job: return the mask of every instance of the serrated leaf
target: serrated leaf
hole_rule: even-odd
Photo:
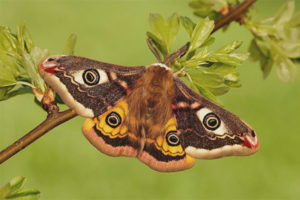
[[[201,9],[202,10],[205,12],[205,10],[214,11],[219,11],[223,8],[227,6],[227,4],[226,0],[197,0],[189,3],[189,6],[197,10]],[[204,7],[205,9],[202,8]]]
[[[182,66],[186,67],[187,68],[192,68],[197,66],[202,65],[206,63],[206,61],[205,61],[207,56],[209,55],[208,52],[207,48],[203,48],[205,49],[199,52],[194,55],[193,56],[193,57],[187,60],[180,60]]]
[[[224,86],[223,87],[211,88],[213,87],[208,88],[210,92],[216,96],[220,96],[226,94],[228,91],[229,93],[230,87]]]
[[[224,84],[229,86],[232,87],[239,87],[241,86],[240,82],[239,73],[234,66],[232,66],[224,64],[219,63],[213,65],[206,70],[211,71],[209,72],[214,73],[218,74],[223,77],[224,81]]]
[[[37,200],[39,197],[40,192],[38,190],[34,189],[24,190],[22,191],[23,188],[25,183],[25,178],[21,176],[20,176],[13,179],[7,184],[4,186],[0,188],[0,199],[3,200],[9,199],[14,200]]]
[[[14,76],[16,77],[20,74],[18,70],[18,65],[16,64],[16,60],[10,56],[8,56],[6,52],[0,49],[0,65],[7,66]]]
[[[181,16],[180,19],[180,21],[183,26],[190,37],[191,37],[193,31],[196,25],[190,18]]]
[[[275,59],[275,62],[277,66],[277,73],[279,77],[282,81],[287,82],[291,81],[295,79],[297,73],[297,69],[295,65],[290,59],[286,58],[282,58],[278,59],[279,58]]]
[[[27,199],[35,199],[39,198],[36,196],[40,194],[40,191],[39,191],[35,189],[30,189],[28,190],[24,190],[24,191],[12,194],[6,196],[6,199],[17,199],[26,197],[30,197]]]
[[[156,40],[164,50],[165,49],[168,55],[169,51],[170,53],[170,49],[177,35],[179,28],[179,17],[175,14],[174,14],[166,20],[160,15],[158,14],[150,14],[149,21],[151,29],[154,31],[154,35],[160,40]]]
[[[189,75],[190,75],[193,81],[199,85],[210,87],[216,87],[223,83],[224,81],[223,77],[215,73],[212,73],[205,70],[197,69],[193,69],[195,70],[189,71]]]
[[[23,85],[19,87],[8,87],[0,88],[0,101],[6,100],[13,97],[24,94],[32,93],[32,88],[28,86],[24,85]],[[2,96],[1,94],[2,91]]]
[[[208,57],[208,60],[211,62],[218,62],[231,65],[233,66],[237,66],[241,64],[242,62],[248,58],[249,54],[247,53],[234,53],[230,54],[220,53],[215,53]]]
[[[10,186],[10,192],[16,192],[22,189],[23,189],[25,182],[25,177],[21,176],[19,176],[14,178],[9,182]]]
[[[74,53],[74,51],[77,39],[77,35],[74,33],[72,33],[68,38],[66,42],[65,49],[64,47],[63,54],[68,55],[73,55]]]
[[[233,42],[220,49],[215,52],[218,53],[225,53],[229,54],[227,53],[232,53],[233,51],[237,49],[241,46],[243,42],[241,41],[233,41]]]
[[[294,10],[295,6],[295,4],[294,0],[286,0],[286,3],[282,5],[278,12],[275,16],[274,19],[274,23],[277,24],[282,24],[287,22],[290,21],[293,15]]]
[[[198,89],[199,93],[208,99],[220,105],[222,105],[222,102],[218,99],[217,98],[211,91],[208,91],[210,90],[200,85],[197,85],[196,83],[196,85]]]
[[[214,22],[206,18],[207,19],[200,20],[199,22],[194,29],[192,33],[190,44],[188,51],[189,52],[191,52],[195,50],[201,46],[208,38],[214,27]]]
[[[263,77],[265,80],[269,74],[271,70],[273,65],[273,61],[270,54],[270,50],[269,50],[267,45],[262,41],[261,40],[253,39],[249,47],[249,50],[251,58],[254,61],[258,61],[260,62],[260,66],[263,73]]]
[[[19,43],[18,47],[19,46],[22,52],[23,51],[30,53],[32,48],[33,48],[33,42],[29,34],[26,29],[24,22],[23,24],[22,24],[18,27],[17,34],[17,38]]]
[[[4,87],[13,85],[17,82],[16,81],[12,72],[4,67],[4,65],[1,65],[1,62],[0,65],[0,87]]]
[[[10,31],[6,26],[5,28],[3,28],[0,32],[0,49],[7,51],[17,51],[17,39]]]
[[[283,50],[284,48],[284,53],[285,53],[287,57],[292,58],[299,58],[300,56],[300,37],[298,42],[294,41],[285,41],[287,40],[279,42],[279,46],[281,46]]]
[[[147,36],[151,39],[153,43],[160,52],[161,52],[163,56],[167,56],[168,52],[167,54],[167,49],[165,47],[167,46],[163,45],[163,44],[162,40],[161,40],[153,34],[151,32],[147,32]]]
[[[34,48],[33,46],[31,53],[29,54],[24,53],[23,56],[23,64],[26,71],[32,81],[34,86],[43,90],[44,92],[45,88],[45,83],[38,73],[37,68],[40,61],[48,55],[48,50],[46,49],[40,49],[40,48],[35,46]]]
[[[287,56],[283,54],[284,50],[274,41],[270,40],[271,48],[271,52],[272,58],[277,67],[277,73],[279,77],[282,81],[287,82],[294,80],[297,74],[297,69],[295,65]]]

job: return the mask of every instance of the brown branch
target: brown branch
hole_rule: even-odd
[[[237,21],[241,19],[247,10],[256,0],[246,0],[232,9],[225,15],[218,20],[215,24],[215,26],[212,32],[213,33],[224,26],[232,22],[233,21]]]
[[[62,112],[58,112],[58,108],[54,101],[43,103],[44,109],[47,111],[48,115],[47,119],[34,129],[21,138],[11,145],[7,147],[7,148],[0,152],[0,164],[4,162],[8,159],[27,146],[49,131],[55,127],[76,116],[77,115],[74,110],[69,110]],[[234,21],[240,21],[243,17],[246,10],[257,0],[245,0],[245,1],[229,11],[229,12],[217,21],[213,30],[212,33],[218,30],[222,27]],[[184,54],[187,48],[187,44],[177,50],[164,61],[168,64],[177,58],[173,58]],[[161,61],[159,54],[157,53],[157,49],[151,49],[154,53],[156,55],[157,59]],[[46,99],[43,99],[49,101],[48,97],[46,95]]]
[[[77,115],[74,111],[69,109],[63,112],[52,112],[52,113],[48,115],[47,119],[44,121],[34,129],[12,144],[2,151],[0,153],[0,164],[4,162],[11,157],[24,148],[55,127],[68,120],[76,116]]]

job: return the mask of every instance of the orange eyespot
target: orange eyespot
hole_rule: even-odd
[[[176,146],[180,144],[180,141],[176,131],[171,131],[167,133],[166,137],[167,143],[171,146]]]
[[[204,126],[208,129],[211,130],[215,130],[220,126],[221,122],[218,116],[213,113],[209,113],[204,117],[203,122]]]
[[[118,127],[121,123],[121,118],[119,114],[115,112],[111,112],[108,116],[107,114],[106,121],[106,122],[110,127],[114,128]]]
[[[86,84],[91,86],[94,85],[98,84],[100,79],[100,76],[97,70],[93,69],[87,69],[89,70],[85,70],[83,74],[83,79]]]

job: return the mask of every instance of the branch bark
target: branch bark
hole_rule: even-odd
[[[256,0],[246,0],[232,9],[225,15],[221,18],[215,23],[215,26],[212,32],[213,33],[224,26],[232,22],[233,21],[237,21],[241,19],[247,10],[252,4],[256,2]]]
[[[77,115],[74,111],[70,109],[66,111],[62,112],[58,112],[58,108],[55,103],[51,102],[51,105],[46,103],[46,107],[44,107],[47,111],[48,115],[47,119],[44,121],[34,129],[12,144],[2,151],[0,153],[0,164],[4,162],[11,157],[42,136],[55,127],[73,118]],[[243,16],[245,12],[256,0],[246,0],[231,10],[219,20],[215,24],[214,29],[212,33],[218,30],[224,26],[232,22],[232,21],[236,21],[240,20]],[[174,53],[167,61],[169,63],[173,56],[182,55],[186,49],[186,45],[185,45]],[[50,105],[50,107],[47,106]]]

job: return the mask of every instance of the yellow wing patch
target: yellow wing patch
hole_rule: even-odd
[[[128,112],[128,107],[126,102],[125,101],[121,101],[112,108],[103,114],[95,118],[94,117],[94,122],[96,125],[96,127],[103,135],[108,136],[112,139],[117,137],[121,138],[126,136],[127,135],[128,135],[127,131],[128,131],[127,127],[124,124],[125,119]]]
[[[154,142],[156,148],[161,151],[164,155],[177,156],[183,156],[185,152],[184,151],[181,145],[181,144],[174,146],[169,145],[167,141],[168,138],[166,137],[169,132],[175,132],[177,131],[176,127],[176,123],[175,118],[171,118],[167,123],[165,126],[166,128],[165,134],[162,136],[158,136],[154,141],[150,139],[146,139],[148,140],[146,141],[151,143]]]

